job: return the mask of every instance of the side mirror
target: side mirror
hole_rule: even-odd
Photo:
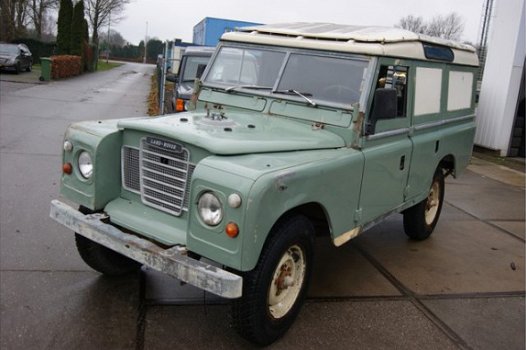
[[[396,118],[397,112],[397,90],[394,88],[380,88],[375,91],[371,113],[365,129],[366,135],[370,135],[375,133],[375,127],[378,120],[392,119]]]

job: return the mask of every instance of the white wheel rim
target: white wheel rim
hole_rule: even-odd
[[[429,193],[427,199],[425,211],[425,220],[427,225],[431,225],[435,219],[438,209],[440,202],[440,189],[439,182],[435,181],[432,185]]]
[[[282,318],[290,311],[298,297],[302,288],[304,282],[306,266],[305,261],[305,257],[302,249],[297,245],[293,245],[284,253],[276,267],[269,287],[268,296],[268,308],[271,316],[276,319]]]

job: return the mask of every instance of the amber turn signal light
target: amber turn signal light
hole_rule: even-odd
[[[63,169],[62,167],[63,173],[70,175],[72,172],[73,168],[71,163],[67,163],[63,164]]]
[[[176,106],[175,110],[178,112],[186,111],[185,110],[185,104],[183,99],[176,99]]]
[[[226,234],[231,238],[236,238],[239,233],[239,228],[237,224],[233,222],[230,222],[226,225],[225,230]]]

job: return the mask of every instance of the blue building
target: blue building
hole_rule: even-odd
[[[260,25],[260,23],[247,22],[234,20],[206,17],[193,27],[193,44],[207,46],[216,46],[218,43],[220,38],[223,33],[232,31],[238,27],[243,27],[255,25]]]

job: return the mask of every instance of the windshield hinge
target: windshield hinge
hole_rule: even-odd
[[[325,125],[326,124],[316,122],[312,124],[312,130],[320,130],[324,129]]]

